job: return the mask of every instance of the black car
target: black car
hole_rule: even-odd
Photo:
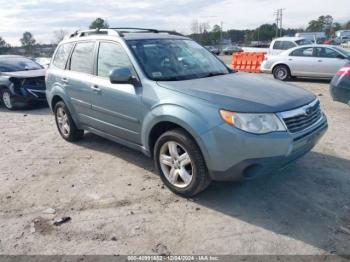
[[[215,55],[219,55],[220,54],[220,50],[217,48],[213,46],[205,46],[205,48],[213,54]]]
[[[226,55],[232,55],[233,53],[242,52],[243,52],[243,49],[237,46],[228,46],[230,47],[225,47],[227,48],[223,49],[223,54]]]
[[[45,103],[46,99],[45,90],[46,92],[45,79],[45,71],[42,66],[31,60],[22,56],[2,55],[0,58],[0,100],[7,109],[11,110],[24,107],[38,102]]]
[[[337,73],[333,78],[331,82],[330,91],[334,101],[336,101],[347,104],[350,106],[350,64],[347,64],[347,65],[340,69]]]

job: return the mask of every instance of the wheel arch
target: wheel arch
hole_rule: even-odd
[[[158,138],[165,132],[170,130],[179,128],[185,131],[196,143],[201,151],[201,152],[206,161],[209,155],[208,154],[203,142],[201,138],[201,134],[205,133],[210,128],[207,122],[204,121],[193,113],[183,108],[176,106],[176,111],[173,110],[175,105],[174,106],[162,107],[161,110],[152,111],[148,113],[143,122],[142,130],[141,134],[142,134],[141,140],[144,147],[151,157],[153,157],[154,146]]]
[[[278,64],[277,62],[274,66],[273,64],[272,71],[273,74],[274,72],[274,70],[279,66],[284,66],[288,68],[286,69],[288,69],[291,76],[292,76],[290,66],[289,67],[286,63],[280,62]]]

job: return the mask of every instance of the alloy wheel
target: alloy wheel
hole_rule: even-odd
[[[159,160],[162,171],[169,182],[173,185],[179,188],[184,188],[190,185],[193,177],[193,166],[192,161],[188,153],[183,146],[174,141],[170,141],[163,144],[160,150],[159,156]]]
[[[69,121],[68,116],[63,107],[59,107],[57,110],[56,114],[58,126],[61,132],[65,137],[69,136],[70,132],[70,125]]]
[[[2,95],[2,99],[4,104],[7,108],[12,109],[13,107],[11,99],[11,95],[8,91],[4,91]]]

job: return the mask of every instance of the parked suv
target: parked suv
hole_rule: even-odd
[[[275,171],[310,151],[327,129],[327,120],[320,108],[320,104],[314,95],[302,89],[276,81],[233,71],[203,47],[186,37],[163,31],[140,29],[119,29],[76,32],[59,44],[47,74],[47,99],[54,113],[59,132],[66,141],[75,141],[82,138],[85,130],[138,150],[154,158],[156,168],[165,184],[174,192],[188,196],[192,196],[205,189],[212,180],[227,181],[253,177]]]

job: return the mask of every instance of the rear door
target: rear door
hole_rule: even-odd
[[[92,83],[91,80],[93,76],[94,56],[96,41],[88,41],[86,42],[78,42],[75,46],[71,55],[69,63],[69,69],[65,75],[62,80],[65,84],[67,92],[71,100],[75,112],[79,118],[79,121],[83,124],[90,125],[92,116],[91,101],[91,96],[92,92],[91,87]]]
[[[339,69],[343,67],[348,61],[342,57],[345,57],[335,50],[327,47],[316,47],[315,50],[316,50],[317,62],[317,67],[319,70],[320,76],[325,77],[333,77]]]
[[[140,123],[140,114],[141,100],[140,95],[142,91],[142,87],[136,87],[131,84],[111,84],[109,77],[109,73],[114,69],[125,68],[129,68],[136,78],[136,73],[126,51],[119,43],[108,41],[101,41],[99,44],[94,80],[92,84],[94,89],[92,96],[92,108],[94,116],[94,127],[97,129],[109,134],[137,144],[141,144],[140,133],[141,126]]]
[[[314,53],[314,48],[312,47],[304,47],[296,49],[292,52],[291,52],[288,58],[288,64],[290,68],[292,76],[301,76],[310,77],[317,76],[318,72],[317,68],[314,67],[318,64],[317,60],[318,60]]]

